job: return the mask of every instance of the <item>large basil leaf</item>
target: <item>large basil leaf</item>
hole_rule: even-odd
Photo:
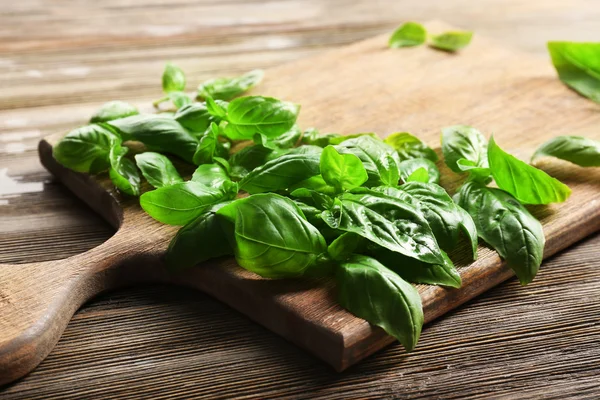
[[[548,42],[548,48],[552,61],[561,81],[574,90],[586,97],[600,104],[600,43]]]
[[[396,150],[401,161],[417,158],[425,158],[434,162],[438,160],[438,157],[434,150],[432,149],[412,134],[405,132],[397,132],[399,133],[394,133],[385,138],[385,142]]]
[[[332,186],[326,183],[321,175],[316,175],[301,181],[295,184],[290,187],[290,191],[294,191],[300,189],[306,189],[318,192],[323,194],[332,196],[336,194],[336,189]]]
[[[121,139],[109,130],[101,126],[93,124],[75,129],[69,132],[53,149],[53,156],[59,163],[66,167],[78,172],[98,173],[107,170],[110,165],[109,155],[112,147],[120,143]]]
[[[165,93],[175,92],[184,90],[186,85],[186,78],[184,72],[178,67],[171,63],[167,63],[164,70],[162,77],[162,88]]]
[[[207,130],[211,122],[219,122],[217,118],[211,115],[208,111],[205,103],[191,103],[193,104],[186,105],[178,109],[173,118],[185,128],[192,132],[203,133]]]
[[[319,170],[320,154],[287,154],[268,162],[249,173],[240,183],[240,188],[251,194],[287,189],[301,181],[315,175],[319,174]]]
[[[440,174],[435,163],[428,159],[422,158],[416,158],[403,161],[398,166],[400,178],[405,182],[413,181],[417,181],[433,183],[439,183]],[[417,179],[414,174],[422,171],[426,171],[423,175]]]
[[[227,124],[224,132],[227,137],[233,140],[248,140],[253,138],[254,134],[258,133],[264,135],[268,138],[274,138],[290,130],[295,123],[299,112],[300,106],[289,102],[285,102],[271,97],[253,96],[248,96],[235,99],[227,107]]]
[[[110,162],[111,166],[109,170],[109,177],[116,187],[123,193],[133,196],[139,196],[140,192],[140,187],[141,181],[137,167],[133,161],[124,157],[127,153],[129,149],[116,144],[110,151]]]
[[[355,255],[337,269],[336,280],[338,291],[338,300],[341,305],[355,315],[366,320],[371,324],[381,327],[384,331],[398,340],[409,351],[413,350],[416,345],[420,335],[424,319],[420,295],[414,287],[371,257]]]
[[[488,168],[487,151],[487,142],[484,136],[476,129],[468,126],[460,125],[456,125],[442,129],[442,150],[446,165],[454,172],[460,173],[465,171],[457,163],[462,159],[470,161],[471,165],[483,168]]]
[[[402,278],[408,282],[443,286],[455,288],[461,287],[462,283],[460,275],[445,252],[441,251],[444,261],[442,264],[431,264],[422,262],[395,252],[393,252],[381,247],[378,247],[370,251],[371,256],[375,258],[388,268],[396,273]]]
[[[471,41],[473,33],[469,31],[452,31],[437,35],[431,37],[429,45],[434,48],[450,52],[454,52],[459,50],[469,45]]]
[[[498,252],[506,261],[508,265],[515,273],[523,285],[532,281],[536,274],[542,261],[545,239],[541,224],[514,197],[502,190],[487,187],[475,182],[467,182],[456,195],[456,202],[471,215],[477,228],[478,235]]]
[[[198,98],[204,98],[211,97],[214,99],[229,100],[242,94],[258,84],[263,78],[264,74],[264,70],[254,70],[238,77],[228,78],[221,78],[211,79],[204,82],[198,87]]]
[[[146,114],[144,115],[137,115],[107,122],[107,124],[117,129],[123,138],[123,140],[133,140],[142,142],[152,151],[171,153],[180,157],[186,161],[192,163],[194,154],[199,141],[170,116],[157,114]]]
[[[329,256],[334,260],[338,261],[342,261],[346,260],[351,257],[354,253],[361,253],[360,248],[365,241],[363,237],[352,232],[346,232],[341,235],[334,240],[328,247],[327,251]]]
[[[223,186],[223,182],[230,181],[230,179],[227,173],[220,165],[216,163],[210,164],[205,164],[198,166],[198,167],[193,174],[191,179],[192,181],[200,183],[209,187],[219,188]]]
[[[165,156],[161,154],[153,152],[146,152],[135,155],[135,159],[136,163],[142,174],[153,187],[158,188],[171,185],[182,182],[183,180],[178,172],[169,159]]]
[[[167,267],[173,271],[185,269],[196,265],[209,259],[221,256],[234,254],[221,227],[220,223],[215,212],[227,203],[220,203],[203,212],[200,216],[180,229],[171,241],[167,250],[165,259]]]
[[[563,202],[571,195],[571,190],[565,185],[556,179],[551,177],[543,171],[531,166],[511,155],[503,151],[495,142],[491,137],[488,149],[488,157],[492,174],[497,186],[513,195],[516,199],[525,204],[548,204],[554,202]]]
[[[219,144],[218,138],[220,130],[216,123],[212,122],[209,128],[200,139],[195,153],[193,157],[193,162],[197,165],[201,164],[212,163],[213,159],[216,155]]]
[[[248,171],[248,172],[264,164],[268,161],[269,156],[273,155],[276,158],[281,155],[287,153],[287,150],[274,150],[259,144],[243,147],[242,149],[232,155],[229,162],[235,167],[242,167]]]
[[[422,44],[426,41],[427,33],[422,24],[412,22],[405,23],[395,30],[389,39],[388,44],[389,48],[396,48],[417,46]]]
[[[322,218],[331,228],[346,232],[353,232],[372,242],[388,249],[422,261],[428,263],[444,263],[439,248],[431,228],[419,210],[412,205],[399,199],[371,190],[361,188],[360,193],[344,193],[336,199],[333,208],[322,212]]]
[[[584,167],[589,167],[600,166],[600,142],[580,136],[558,136],[546,142],[539,147],[533,155],[532,160],[544,156],[550,156],[565,160]]]
[[[230,200],[233,196],[218,189],[206,186],[193,180],[164,187],[144,193],[140,198],[140,205],[149,215],[160,222],[172,225],[185,225],[194,220],[210,207],[225,200]]]
[[[241,267],[267,278],[285,278],[301,276],[307,268],[318,262],[319,256],[325,252],[327,247],[324,239],[317,229],[308,222],[299,207],[290,199],[272,193],[260,194],[237,200],[219,210],[217,214],[225,220],[223,226],[229,234],[229,239],[234,251],[236,260]],[[233,230],[230,223],[234,223]]]
[[[368,180],[365,186],[378,186],[382,184],[394,185],[398,182],[389,182],[390,177],[398,177],[397,171],[399,162],[398,154],[393,148],[382,141],[368,136],[362,136],[345,141],[335,147],[341,154],[355,154],[363,163],[368,175]]]
[[[124,118],[133,115],[139,114],[137,108],[128,103],[121,101],[111,101],[106,103],[99,109],[94,113],[90,120],[91,123],[107,122],[115,119]]]
[[[368,179],[367,173],[360,159],[353,154],[339,154],[333,146],[328,146],[321,152],[320,163],[320,170],[324,181],[335,188],[339,192],[352,189],[361,185]]]

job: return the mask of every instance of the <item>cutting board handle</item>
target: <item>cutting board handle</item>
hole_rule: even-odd
[[[150,247],[122,227],[117,233],[101,245],[86,252],[65,259],[45,262],[24,264],[0,264],[0,385],[14,380],[25,375],[36,367],[50,352],[60,337],[75,312],[87,301],[103,291],[129,285],[141,281],[164,281],[163,268],[159,267],[161,255],[156,253],[157,249]]]

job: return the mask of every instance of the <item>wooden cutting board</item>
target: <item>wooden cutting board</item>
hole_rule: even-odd
[[[455,55],[424,47],[388,50],[386,34],[312,58],[295,62],[267,71],[265,80],[254,92],[293,101],[302,104],[300,126],[315,126],[323,132],[376,132],[382,136],[398,131],[410,131],[439,151],[440,128],[455,124],[468,124],[494,135],[500,146],[524,158],[529,157],[537,146],[550,137],[565,134],[575,134],[600,139],[600,107],[566,88],[557,78],[548,60],[517,52],[476,36],[471,46]],[[314,354],[341,371],[393,341],[384,332],[353,316],[336,304],[333,282],[304,280],[269,281],[243,270],[231,258],[222,258],[175,276],[165,273],[160,260],[176,228],[156,223],[140,209],[137,199],[124,198],[117,194],[106,176],[94,177],[69,171],[52,159],[52,148],[62,134],[47,137],[38,144],[41,161],[61,181],[116,228],[116,234],[100,246],[84,253],[64,260],[18,265],[0,265],[0,384],[12,381],[31,371],[52,350],[73,314],[84,303],[102,291],[144,282],[167,282],[194,287],[206,292]],[[544,257],[548,257],[600,228],[600,168],[584,169],[558,160],[543,160],[537,165],[569,185],[574,193],[566,203],[530,209],[542,221],[547,239]],[[464,246],[451,254],[463,278],[463,288],[457,289],[419,285],[427,323],[512,276],[495,252],[480,245],[478,261],[469,264],[468,249]],[[462,179],[439,163],[442,173],[442,185],[452,194]],[[430,31],[439,32],[449,28],[441,24],[429,24]]]

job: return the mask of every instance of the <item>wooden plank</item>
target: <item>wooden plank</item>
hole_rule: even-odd
[[[589,102],[576,96],[561,85],[545,63],[495,46],[484,40],[476,40],[472,47],[456,56],[423,48],[391,51],[385,48],[386,35],[306,61],[302,61],[271,70],[260,92],[289,99],[303,104],[301,123],[344,133],[371,130],[384,134],[399,130],[410,130],[435,143],[439,127],[459,122],[472,124],[486,131],[494,130],[501,145],[519,153],[526,153],[549,136],[563,133],[564,126],[571,126],[571,132],[597,137],[591,130],[600,119]],[[76,193],[116,225],[123,221],[118,234],[101,246],[67,261],[41,265],[25,265],[20,272],[8,272],[12,286],[0,287],[0,296],[7,318],[0,320],[6,326],[2,352],[6,374],[23,373],[47,354],[74,311],[88,298],[101,290],[140,279],[170,281],[174,279],[162,274],[156,261],[173,232],[172,228],[159,225],[143,214],[132,200],[125,201],[105,191],[111,187],[107,181],[100,181],[100,190],[93,180],[60,168],[49,156],[50,146],[57,138],[53,137],[40,144],[42,161]],[[221,260],[216,268],[199,268],[180,279],[219,298],[296,343],[311,350],[339,369],[343,369],[391,341],[382,332],[351,316],[335,304],[330,283],[282,282],[265,281],[239,269],[228,260]],[[597,170],[584,170],[562,163],[550,163],[543,166],[570,184],[575,192],[566,204],[535,210],[542,219],[548,239],[546,257],[599,228],[598,206]],[[480,259],[472,265],[459,264],[464,286],[461,290],[448,290],[435,287],[420,287],[428,321],[434,318],[510,276],[494,252],[480,248]],[[457,176],[446,171],[444,184],[451,192],[457,183]],[[19,341],[20,331],[34,324],[24,341]],[[8,361],[15,361],[21,367],[8,371]],[[48,311],[62,314],[54,321]],[[457,251],[456,258],[464,260],[464,251]],[[48,298],[34,298],[32,294],[45,294]],[[534,138],[523,132],[540,132]],[[16,319],[18,309],[28,310]],[[150,264],[141,269],[142,260]],[[32,307],[22,307],[26,300]],[[125,210],[121,218],[120,206]]]

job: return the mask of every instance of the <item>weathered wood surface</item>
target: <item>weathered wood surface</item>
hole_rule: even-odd
[[[346,376],[335,378],[321,371],[322,367],[316,369],[322,374],[312,375],[299,372],[315,363],[309,358],[299,353],[295,357],[279,357],[279,352],[268,352],[272,349],[263,354],[266,357],[273,356],[273,360],[265,360],[251,351],[246,359],[240,354],[240,362],[247,360],[247,370],[249,375],[241,374],[246,378],[246,382],[252,381],[254,384],[250,389],[246,386],[242,392],[236,392],[227,382],[235,382],[239,379],[242,381],[239,370],[231,367],[225,368],[225,366],[232,362],[235,363],[235,359],[230,358],[234,352],[229,352],[229,349],[218,350],[218,346],[213,346],[214,337],[206,337],[205,348],[202,348],[196,342],[199,329],[206,326],[204,320],[202,325],[192,324],[196,329],[188,329],[189,320],[182,320],[180,328],[175,332],[166,333],[169,340],[158,342],[163,343],[168,347],[160,351],[151,352],[156,358],[151,358],[156,361],[155,369],[152,369],[152,366],[147,366],[139,370],[132,369],[129,363],[137,363],[128,356],[127,349],[132,347],[128,345],[126,339],[122,343],[122,348],[115,344],[117,350],[115,351],[114,357],[108,356],[111,374],[116,373],[116,380],[122,376],[122,373],[119,373],[118,364],[111,364],[111,362],[125,359],[121,371],[130,371],[132,373],[124,380],[130,382],[129,392],[127,386],[116,386],[113,392],[102,391],[107,397],[129,393],[134,396],[141,393],[135,390],[133,382],[144,374],[147,378],[149,373],[154,379],[155,385],[152,385],[148,390],[156,390],[156,385],[165,385],[163,395],[179,396],[187,397],[186,391],[180,391],[177,388],[186,377],[194,386],[193,392],[196,395],[220,395],[228,398],[237,394],[254,394],[257,397],[265,397],[265,393],[272,393],[273,396],[277,394],[288,395],[303,393],[308,397],[315,397],[304,390],[307,387],[315,388],[314,394],[334,394],[338,386],[344,386],[345,390],[355,390],[355,397],[377,396],[377,395],[401,396],[421,393],[435,394],[435,383],[438,389],[444,384],[453,390],[464,390],[473,392],[475,387],[482,392],[498,393],[497,387],[504,389],[508,394],[512,390],[511,387],[518,388],[526,384],[525,378],[540,382],[539,374],[545,377],[542,379],[556,381],[553,389],[546,389],[548,393],[561,393],[559,389],[568,388],[575,391],[577,388],[580,394],[593,393],[594,383],[594,366],[597,368],[598,354],[593,346],[595,342],[597,345],[598,337],[594,336],[594,332],[597,334],[597,323],[598,323],[598,292],[593,289],[597,289],[597,276],[594,275],[591,261],[594,257],[594,243],[592,241],[589,253],[592,256],[567,259],[565,262],[567,264],[577,259],[575,271],[561,269],[555,276],[557,280],[556,284],[566,289],[567,286],[573,294],[577,293],[569,284],[577,276],[582,277],[583,281],[586,284],[581,293],[583,294],[583,298],[569,297],[566,292],[565,295],[559,295],[544,286],[536,286],[545,284],[539,280],[530,288],[514,290],[510,292],[512,294],[506,299],[506,307],[511,306],[519,310],[526,306],[527,302],[523,302],[523,304],[513,302],[524,298],[518,296],[515,298],[514,293],[522,293],[522,296],[542,291],[529,299],[536,304],[555,304],[561,310],[557,318],[556,313],[540,315],[532,312],[525,315],[532,318],[535,322],[537,317],[545,321],[541,326],[534,323],[531,332],[522,339],[527,343],[525,338],[535,336],[532,350],[522,354],[527,355],[526,359],[520,361],[517,351],[512,352],[508,349],[505,352],[491,345],[487,348],[494,349],[494,355],[497,355],[501,360],[500,364],[509,364],[502,372],[504,378],[499,380],[497,369],[495,373],[490,370],[488,375],[482,374],[481,378],[471,381],[464,379],[455,384],[449,384],[448,380],[440,379],[432,382],[426,378],[440,374],[439,369],[428,371],[428,365],[440,365],[435,363],[434,360],[440,361],[445,357],[450,360],[448,366],[451,368],[446,374],[449,380],[452,375],[452,366],[459,365],[471,367],[470,371],[481,373],[478,368],[491,356],[483,350],[490,344],[488,342],[494,342],[489,333],[492,329],[496,329],[495,323],[486,324],[485,318],[496,319],[511,327],[515,320],[520,321],[518,327],[513,327],[512,336],[518,336],[519,329],[529,329],[530,325],[524,322],[528,322],[526,319],[517,318],[513,315],[505,310],[505,314],[500,313],[490,303],[485,303],[491,308],[488,311],[484,311],[471,321],[471,324],[461,324],[460,319],[452,323],[448,322],[436,339],[440,341],[433,343],[433,349],[440,349],[440,354],[433,351],[423,350],[432,360],[426,360],[426,358],[420,360],[423,363],[417,365],[415,355],[404,356],[397,345],[384,354],[393,354],[389,360],[384,356],[372,358],[371,360],[379,360],[385,364],[387,360],[391,369],[382,371],[376,365],[371,364],[371,369],[353,369]],[[33,106],[37,104],[45,104],[46,98],[43,90],[48,88],[46,79],[42,79],[41,85],[33,85],[24,79],[20,81],[14,77],[29,76],[29,81],[38,75],[35,71],[43,75],[46,73],[35,69],[29,69],[27,62],[32,62],[34,66],[36,61],[40,62],[40,57],[47,55],[44,52],[39,52],[41,46],[49,43],[52,45],[82,46],[82,43],[76,40],[36,40],[28,37],[31,33],[24,33],[25,40],[33,53],[37,45],[38,55],[27,57],[27,48],[23,46],[19,47],[19,40],[4,43],[4,48],[12,55],[10,52],[19,51],[19,54],[25,55],[14,64],[4,64],[10,73],[2,77],[4,86],[30,85],[32,95],[38,89],[37,97],[33,95],[29,99],[29,103],[18,103],[14,110],[3,111],[3,121],[5,129],[2,138],[7,137],[7,140],[3,140],[5,154],[11,152],[7,157],[2,158],[2,166],[9,165],[11,175],[23,175],[34,182],[21,183],[21,187],[14,189],[39,190],[40,182],[48,176],[35,167],[31,160],[31,152],[26,149],[36,141],[35,139],[40,133],[35,131],[42,128],[45,132],[56,129],[62,129],[81,122],[97,104],[98,96],[87,104],[72,104],[83,99],[83,91],[90,88],[83,83],[91,78],[101,84],[107,82],[97,81],[98,79],[105,79],[110,73],[118,74],[124,71],[111,69],[119,64],[110,65],[110,72],[101,76],[73,79],[80,83],[75,87],[62,84],[51,85],[55,91],[59,87],[61,88],[58,93],[65,93],[64,95],[56,96],[56,102],[66,104],[67,106],[29,108],[23,108],[25,106]],[[77,214],[85,215],[86,211],[57,185],[51,183],[47,184],[48,189],[42,195],[35,193],[8,200],[8,205],[2,206],[2,219],[8,223],[0,225],[3,232],[3,239],[7,238],[1,242],[3,261],[25,261],[29,257],[29,260],[39,259],[41,254],[46,260],[78,252],[85,248],[100,242],[110,234],[110,231],[105,225],[101,225],[98,219],[92,219],[77,217]],[[61,367],[51,363],[45,371],[43,363],[40,369],[23,381],[6,389],[5,394],[18,396],[20,391],[22,391],[22,396],[28,398],[39,396],[49,398],[52,394],[60,394],[59,380],[54,385],[46,386],[48,381],[43,378],[45,376],[52,380],[50,369],[59,370],[57,377],[70,376],[73,370],[68,368],[69,361]],[[193,346],[198,357],[206,358],[206,364],[199,363],[209,368],[216,362],[219,367],[217,370],[222,374],[224,368],[231,374],[231,381],[224,377],[221,386],[227,388],[225,391],[216,391],[203,383],[215,379],[209,375],[206,376],[207,381],[202,378],[203,374],[207,374],[205,368],[186,367],[187,362],[183,361],[181,363],[172,360],[177,359],[177,355],[171,355],[169,358],[165,358],[165,355],[172,346],[182,349],[173,343],[182,343],[183,340],[188,339],[187,346]],[[462,345],[470,347],[472,342],[475,351],[479,349],[481,357],[475,357],[472,363],[470,358],[464,356],[463,353],[462,358],[451,358],[447,347],[449,344],[444,338],[448,333],[454,331],[457,336],[453,336],[455,340],[461,340]],[[282,373],[277,378],[271,378],[273,383],[278,388],[267,388],[256,381],[258,375],[253,375],[252,371],[276,369]],[[93,393],[92,385],[99,380],[101,382],[111,382],[101,378],[102,372],[100,372],[100,376],[93,373],[85,375],[87,368],[82,368],[81,377],[87,378],[78,380],[77,387],[84,391],[86,387],[89,388],[88,396]],[[153,83],[135,89],[135,94],[145,92],[139,96],[147,96],[155,92],[156,79],[150,80],[146,74],[140,74],[129,79],[147,79]],[[12,108],[11,105],[15,99],[27,99],[27,96],[17,96],[15,90],[2,93],[3,108]],[[353,9],[357,13],[354,18],[364,18],[365,21],[369,20],[368,13],[363,12],[369,9],[347,7],[342,15],[336,14],[334,18],[346,18],[348,9]],[[32,205],[29,209],[40,214],[36,217],[29,216],[18,216],[24,205],[23,201],[29,198]],[[415,364],[411,364],[409,370],[416,375],[409,374],[403,379],[400,375],[403,372],[405,363],[398,363],[401,358],[415,359]],[[248,337],[233,334],[232,338],[245,343],[242,345],[236,344],[233,346],[234,349],[256,349],[248,344]],[[277,346],[281,346],[284,354],[293,353],[297,351],[284,343],[270,338],[277,343]],[[320,43],[330,43],[346,36],[323,35]],[[117,89],[104,86],[105,89],[97,90],[108,99],[119,95],[110,94],[112,90],[117,91]],[[523,371],[525,367],[527,372],[520,373],[518,377],[512,376],[512,381],[516,380],[518,383],[511,383],[511,378],[506,378],[507,371]],[[37,234],[33,237],[43,245],[47,246],[40,251],[34,249],[35,241],[30,239],[33,236],[29,233],[35,231]],[[580,347],[569,347],[567,340],[577,333],[581,333],[574,342],[580,344]],[[85,68],[71,67],[69,74],[86,74]],[[568,353],[569,349],[578,355],[576,360],[564,362],[565,358],[571,360],[572,353],[562,357],[557,356],[562,353]],[[175,316],[163,315],[162,325],[173,323]],[[426,346],[427,331],[434,330],[441,323],[445,323],[446,319],[443,322],[432,324],[429,330],[425,331],[423,346]],[[143,46],[142,40],[135,43],[117,43],[115,46]],[[522,10],[525,14],[528,12],[538,12],[546,6],[533,6],[530,9]],[[495,385],[496,390],[488,390],[489,388],[481,388],[482,385],[476,382],[488,382],[488,385]],[[561,372],[555,372],[556,376],[548,377],[543,371],[551,370],[554,364],[554,369]],[[133,332],[130,333],[136,335],[132,341],[135,342],[135,337],[142,340],[147,332]],[[508,343],[513,343],[514,340],[522,340],[517,338],[499,336],[502,343],[505,339]],[[172,372],[187,370],[187,373],[177,378],[172,377]],[[119,328],[117,324],[105,326],[115,330],[115,337],[119,337]],[[62,243],[70,238],[77,237],[78,243],[73,246],[73,242],[67,244]],[[83,364],[87,364],[84,358],[82,360],[80,352],[79,355],[74,355],[71,364],[76,364],[75,359],[81,359]],[[58,226],[72,226],[74,228],[70,233],[65,229],[52,229]],[[547,347],[555,344],[562,352],[553,352]],[[153,67],[159,76],[162,59]],[[74,58],[67,58],[56,63],[70,64]],[[97,346],[111,346],[98,338]],[[451,321],[461,315],[461,311],[447,318]],[[35,379],[42,374],[41,382],[36,388]],[[585,16],[593,20],[594,8]],[[197,294],[203,302],[213,304],[213,302]],[[43,68],[48,68],[50,71],[57,66],[43,64]],[[180,360],[185,360],[189,353],[184,350]],[[581,272],[577,263],[580,261],[585,265]],[[473,339],[471,342],[463,341],[461,339],[466,336]],[[590,329],[578,329],[580,324],[585,324]],[[206,59],[196,65],[210,65]],[[224,346],[232,346],[229,340],[223,340]],[[292,359],[300,359],[299,365],[293,365]],[[14,152],[24,147],[25,153],[20,154]],[[415,384],[414,381],[421,377],[423,384]],[[79,97],[66,94],[79,91]],[[159,335],[164,335],[164,330],[158,326]],[[485,333],[486,338],[479,337],[476,333]],[[92,368],[102,368],[102,366],[93,363]],[[90,330],[87,341],[90,341],[93,334]],[[169,377],[164,377],[166,371],[172,371]],[[68,31],[74,29],[72,25],[64,28]],[[141,291],[150,297],[151,291]],[[562,16],[568,19],[571,14],[567,13]],[[18,245],[27,243],[28,247],[24,248]],[[62,215],[69,215],[68,219],[60,218]],[[262,368],[256,366],[259,358]],[[44,118],[37,117],[44,111]],[[98,358],[100,364],[108,366],[102,363],[102,358]],[[84,30],[83,25],[74,24]],[[549,313],[553,310],[542,308]],[[390,14],[381,12],[388,18]],[[568,318],[566,320],[563,318],[567,312]],[[522,392],[525,393],[543,393],[543,392]],[[55,211],[52,209],[57,206],[60,208]],[[550,319],[551,314],[557,321]],[[264,337],[271,338],[266,332]],[[427,388],[434,391],[424,392]],[[269,348],[269,342],[263,348]],[[161,364],[160,360],[165,360],[165,364]],[[355,384],[351,384],[353,378],[355,378]],[[26,387],[32,391],[23,391]],[[135,349],[128,355],[135,354]],[[533,376],[538,376],[538,380],[533,379]],[[19,141],[19,138],[24,137],[25,140]],[[561,14],[555,10],[550,12]],[[61,52],[57,50],[55,57]],[[194,318],[198,318],[198,314],[194,314]],[[263,14],[265,19],[270,16]],[[63,391],[62,394],[66,396],[67,392]],[[475,26],[468,23],[468,27]],[[99,226],[103,227],[99,230],[96,227]],[[144,344],[144,346],[151,346],[151,344]],[[67,371],[60,375],[60,371]],[[467,375],[458,374],[466,378]],[[51,95],[51,91],[48,91],[48,96]],[[100,314],[109,314],[109,311]],[[173,368],[172,364],[179,365]],[[464,308],[464,313],[469,314]],[[130,329],[135,329],[133,324]],[[348,386],[343,384],[348,381]],[[17,12],[11,15],[19,15]],[[3,184],[9,181],[3,180]],[[64,339],[69,341],[68,336]],[[380,28],[373,28],[374,31]],[[99,94],[93,91],[92,94]],[[6,229],[6,236],[3,231]],[[210,352],[211,356],[206,357]],[[334,25],[334,30],[338,27]],[[567,37],[566,33],[562,37]],[[45,51],[51,53],[49,49]],[[573,264],[568,267],[573,268]],[[541,337],[536,336],[541,333]],[[199,362],[196,357],[195,362]],[[523,347],[515,346],[520,349]],[[320,388],[316,385],[321,384]],[[47,27],[39,29],[48,29]],[[314,34],[310,32],[307,35]],[[541,39],[543,41],[547,36]],[[132,54],[132,57],[135,57],[135,54]],[[250,66],[250,63],[244,64]],[[95,67],[89,70],[95,70]],[[540,354],[534,352],[537,350]],[[85,234],[88,238],[86,241]],[[534,357],[534,361],[530,357]],[[561,343],[566,343],[564,346]]]

